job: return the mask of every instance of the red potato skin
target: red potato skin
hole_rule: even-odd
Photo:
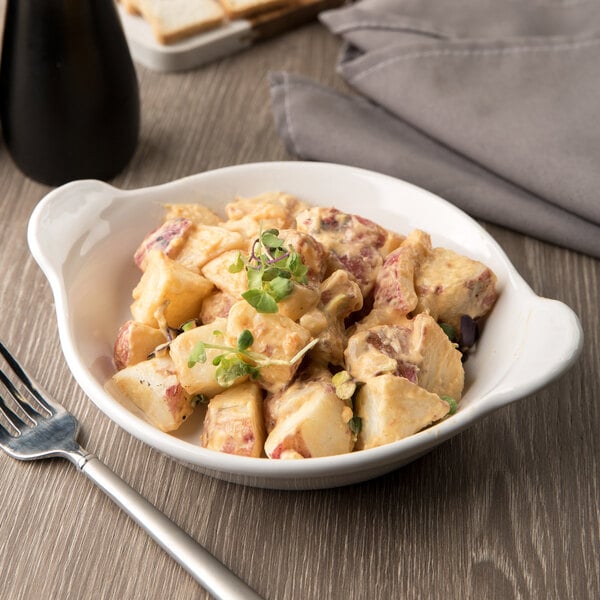
[[[305,458],[311,458],[311,454],[305,445],[301,435],[298,434],[292,438],[288,438],[278,445],[273,451],[271,455],[271,459],[280,459],[283,452],[287,450],[293,450]]]
[[[369,332],[366,339],[367,343],[386,355],[396,360],[397,368],[393,374],[407,379],[413,383],[417,383],[418,368],[415,364],[401,359],[392,345],[382,336],[373,330]],[[396,326],[387,331],[394,331],[394,340],[399,346],[402,353],[408,353],[410,349],[410,338],[412,333],[410,329]]]
[[[279,236],[283,239],[286,247],[292,248],[301,255],[304,264],[308,267],[307,278],[310,285],[317,286],[324,279],[327,265],[327,254],[321,243],[310,235],[298,231],[294,229],[288,229],[279,231]]]
[[[480,276],[467,282],[466,284],[468,288],[473,292],[473,296],[479,299],[480,312],[483,314],[487,314],[493,307],[498,297],[498,292],[496,288],[496,279],[491,270],[486,269]]]
[[[180,409],[183,403],[188,402],[188,398],[185,392],[180,384],[176,384],[168,387],[165,389],[164,398],[168,408],[171,413],[174,414]]]
[[[334,255],[340,265],[354,276],[361,287],[362,294],[367,294],[371,289],[373,285],[374,274],[381,268],[383,261],[382,250],[390,235],[384,228],[369,220],[359,216],[344,213],[334,208],[320,209],[316,213],[310,210],[300,213],[297,218],[299,229],[311,235],[328,247],[327,240],[335,240],[335,247],[328,248]]]
[[[361,289],[365,294],[369,293],[373,285],[371,274],[378,271],[381,267],[384,260],[376,249],[371,247],[362,247],[359,255],[344,254],[346,255],[338,255],[338,258],[343,267],[354,276],[361,287]]]
[[[168,257],[173,258],[178,253],[186,238],[193,223],[190,219],[179,217],[167,221],[155,230],[149,234],[145,238],[134,254],[134,260],[139,269],[144,270],[145,259],[147,255],[152,249],[157,248],[164,252]]]
[[[135,363],[146,359],[151,352],[160,344],[166,341],[164,335],[157,330],[155,331],[148,327],[132,320],[128,320],[120,327],[115,340],[113,351],[113,357],[116,368],[120,370]],[[143,339],[141,339],[140,328],[146,329]]]
[[[200,317],[203,324],[211,323],[212,322],[219,318],[226,318],[228,315],[231,308],[238,300],[225,292],[218,291],[210,295],[203,301],[200,313]]]
[[[381,270],[378,275],[375,287],[375,306],[385,306],[405,314],[409,313],[416,305],[417,300],[413,290],[405,290],[400,282],[399,271],[399,264],[402,260],[406,260],[405,252],[404,248],[400,248],[389,255],[386,259]]]
[[[129,363],[130,350],[129,337],[128,333],[133,325],[133,321],[130,320],[124,323],[120,328],[115,339],[113,355],[116,368],[120,370],[126,367]]]
[[[490,312],[498,297],[497,278],[493,271],[481,263],[453,253],[447,250],[435,249],[428,260],[423,263],[415,275],[415,288],[418,298],[417,312],[429,312],[434,318],[452,325],[459,333],[461,316],[466,315],[474,319],[484,316]]]
[[[347,253],[336,253],[337,257],[344,268],[354,276],[364,291],[368,291],[372,277],[372,273],[380,270],[383,260],[378,250],[384,245],[387,235],[384,229],[367,219],[353,215],[346,215],[335,209],[330,209],[330,214],[320,222],[325,231],[335,231],[340,233],[348,244],[348,248],[355,248]],[[357,227],[358,223],[363,227]]]
[[[245,433],[242,439],[243,444],[235,443],[233,438],[228,439],[220,449],[221,452],[228,454],[232,454],[240,456],[253,456],[252,449],[255,443],[255,437],[252,431]]]

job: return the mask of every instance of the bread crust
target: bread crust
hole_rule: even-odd
[[[136,7],[140,13],[149,23],[156,39],[160,44],[166,45],[174,43],[198,33],[218,27],[225,19],[225,12],[217,0],[196,0],[192,5],[185,1],[167,0],[134,0]]]
[[[295,0],[219,0],[229,19],[233,19],[246,18],[278,8],[290,6],[295,4]]]

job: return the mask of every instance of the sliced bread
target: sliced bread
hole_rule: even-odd
[[[225,20],[225,12],[217,0],[135,0],[138,9],[151,26],[155,37],[160,44],[170,44],[199,32],[214,28],[220,25]]]
[[[219,0],[222,6],[230,19],[250,17],[257,14],[273,9],[281,7],[288,6],[295,4],[295,0]]]
[[[126,11],[130,14],[135,15],[139,15],[140,13],[139,9],[138,8],[138,0],[120,0],[121,3]]]

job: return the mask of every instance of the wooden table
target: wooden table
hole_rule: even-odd
[[[488,228],[538,294],[559,299],[576,309],[587,335],[581,359],[566,375],[543,390],[499,412],[401,470],[361,485],[320,491],[288,492],[247,488],[202,476],[158,454],[110,422],[83,394],[69,373],[60,349],[50,288],[26,246],[26,227],[31,210],[49,189],[28,179],[16,169],[0,143],[0,337],[82,422],[81,442],[268,599],[302,600],[443,599],[597,599],[600,588],[600,444],[599,359],[600,262],[496,227]],[[38,600],[206,598],[206,593],[93,485],[62,460],[22,464],[0,454],[0,587],[2,600]],[[266,74],[271,70],[286,70],[308,76],[334,88],[345,89],[334,68],[340,42],[316,22],[201,69],[179,74],[162,74],[138,68],[143,108],[141,139],[133,161],[112,184],[125,188],[148,186],[224,165],[267,160],[291,160],[273,127]]]

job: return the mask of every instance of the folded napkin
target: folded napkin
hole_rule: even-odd
[[[364,0],[321,15],[322,22],[347,41],[337,67],[342,77],[358,94],[341,94],[287,73],[271,74],[271,93],[276,125],[290,152],[302,158],[351,164],[379,171],[407,180],[446,198],[473,216],[600,258],[600,3],[572,0],[560,3],[529,0]]]

